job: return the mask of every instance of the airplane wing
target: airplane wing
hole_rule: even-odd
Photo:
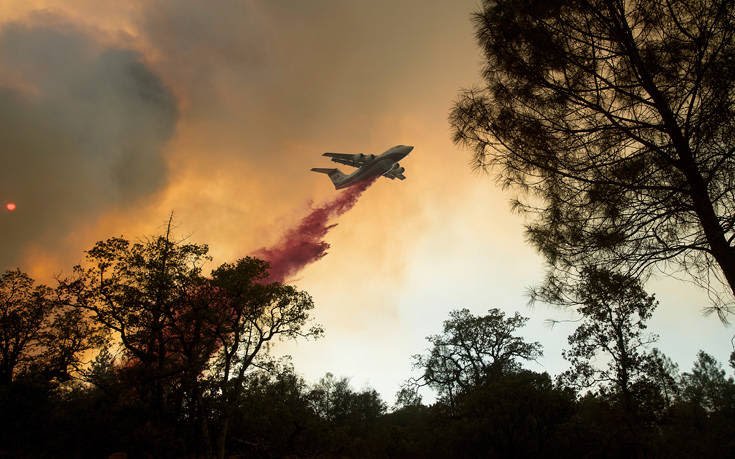
[[[327,152],[322,155],[331,158],[333,162],[343,164],[354,167],[359,167],[363,166],[366,162],[372,159],[376,155],[364,154],[361,153],[357,154],[353,154],[339,153]]]
[[[392,179],[390,180],[396,179],[405,180],[406,178],[403,174],[403,168],[395,168],[383,174],[386,177]]]

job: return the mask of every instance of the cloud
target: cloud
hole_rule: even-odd
[[[166,183],[167,170],[163,150],[173,133],[178,115],[176,98],[135,50],[100,45],[97,37],[57,16],[36,14],[26,21],[5,24],[0,31],[0,200],[17,202],[18,208],[14,213],[0,215],[0,269],[11,267],[18,263],[30,243],[53,250],[76,228],[92,221],[103,212],[128,207],[160,190]]]
[[[423,48],[422,40],[413,39],[408,50],[392,46],[396,34],[411,36],[426,32],[420,21],[408,22],[405,17],[416,10],[387,0],[357,4],[340,0],[319,0],[304,2],[220,0],[215,5],[197,0],[149,0],[143,2],[136,20],[140,34],[156,55],[157,64],[186,100],[186,116],[201,136],[206,138],[210,152],[222,151],[221,157],[230,156],[234,146],[251,163],[260,168],[273,168],[295,180],[303,176],[303,168],[313,159],[294,156],[293,145],[322,143],[324,138],[334,139],[329,148],[365,148],[372,144],[384,149],[403,140],[382,141],[374,138],[374,121],[386,112],[405,112],[405,78],[416,71],[404,63]],[[416,77],[417,86],[427,77]],[[403,13],[385,15],[385,11]]]

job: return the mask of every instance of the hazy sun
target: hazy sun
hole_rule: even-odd
[[[8,202],[10,203],[6,203],[5,207],[7,210],[12,212],[13,211],[16,209],[16,204],[12,202]]]

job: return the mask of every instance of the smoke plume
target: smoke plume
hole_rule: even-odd
[[[177,99],[136,50],[100,44],[94,33],[50,13],[40,13],[21,21],[2,24],[0,28],[0,203],[11,201],[18,205],[12,214],[0,214],[0,270],[14,267],[21,262],[25,250],[35,243],[45,252],[57,252],[76,231],[112,209],[132,208],[165,187],[168,178],[163,148],[173,134],[178,117]]]
[[[266,261],[270,264],[270,270],[267,282],[282,282],[293,276],[307,265],[325,256],[330,246],[324,239],[329,230],[336,226],[331,220],[345,213],[355,205],[362,194],[378,177],[373,177],[357,184],[340,193],[337,197],[318,207],[314,208],[295,226],[286,231],[278,243],[271,247],[261,248],[252,255]]]

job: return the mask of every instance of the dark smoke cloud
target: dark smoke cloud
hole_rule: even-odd
[[[16,265],[30,241],[49,252],[58,250],[58,246],[75,228],[91,222],[104,211],[131,206],[160,189],[166,182],[166,165],[161,151],[173,132],[177,117],[176,99],[134,50],[100,46],[93,34],[51,15],[36,15],[27,21],[5,24],[0,31],[0,200],[17,202],[18,207],[14,214],[0,214],[0,270]]]
[[[411,56],[425,49],[425,43],[418,38],[402,43],[401,47],[391,46],[397,33],[411,37],[427,34],[427,25],[420,18],[426,2],[382,0],[351,2],[342,0],[262,1],[221,0],[214,3],[197,0],[147,0],[140,10],[141,33],[159,53],[168,79],[183,87],[189,103],[187,116],[206,125],[208,141],[238,147],[238,154],[258,167],[280,175],[283,192],[290,193],[288,182],[300,179],[312,158],[294,156],[292,145],[321,143],[328,137],[332,143],[323,148],[361,149],[374,142],[382,149],[399,142],[398,138],[375,142],[371,126],[382,114],[405,112],[405,92],[410,91],[425,93],[412,87],[422,85],[426,77],[421,76],[410,89],[401,84],[406,75],[416,72],[403,64]]]
[[[337,197],[318,207],[313,209],[294,227],[287,230],[279,242],[272,247],[259,249],[252,255],[268,262],[270,266],[268,282],[284,282],[296,274],[307,265],[320,259],[326,255],[330,245],[324,239],[329,230],[337,225],[330,222],[335,218],[352,209],[364,191],[372,185],[377,178],[372,178],[357,184],[341,192]]]

